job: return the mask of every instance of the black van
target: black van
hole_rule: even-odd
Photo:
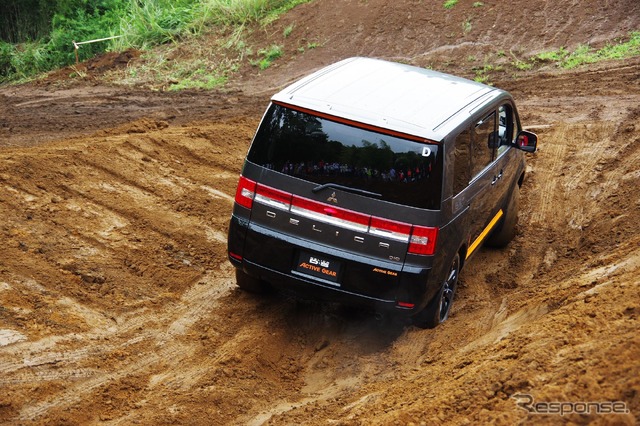
[[[237,284],[244,290],[259,292],[270,286],[308,297],[351,303],[364,303],[378,309],[391,309],[409,315],[418,327],[434,327],[448,318],[460,270],[482,243],[504,247],[514,236],[517,219],[519,190],[524,178],[525,166],[523,151],[536,151],[537,135],[522,130],[513,98],[505,91],[454,76],[402,64],[367,58],[351,58],[326,67],[295,83],[273,96],[248,152],[238,185],[228,236],[228,258],[236,268]]]

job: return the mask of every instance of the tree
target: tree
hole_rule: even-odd
[[[3,0],[0,4],[0,40],[11,43],[17,43],[36,40],[48,35],[51,28],[51,21],[57,5],[56,1],[51,2],[43,0]]]

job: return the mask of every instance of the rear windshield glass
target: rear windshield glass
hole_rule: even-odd
[[[255,137],[248,155],[248,161],[270,169],[318,184],[334,184],[376,194],[371,196],[391,202],[420,208],[436,210],[440,208],[442,165],[442,151],[439,145],[416,142],[336,122],[273,104],[267,112]]]

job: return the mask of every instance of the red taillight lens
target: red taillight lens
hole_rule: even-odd
[[[406,223],[389,220],[376,217],[371,218],[369,233],[403,242],[408,242],[411,229],[411,225]]]
[[[438,228],[415,226],[405,223],[371,216],[297,196],[290,193],[266,186],[257,183],[241,175],[238,185],[235,198],[237,204],[251,210],[254,201],[263,204],[289,211],[313,219],[386,238],[409,244],[408,253],[423,255],[434,255],[435,248],[438,232]]]
[[[256,187],[256,182],[241,176],[238,185],[235,198],[235,202],[240,205],[246,208],[251,209],[255,195]]]
[[[292,194],[287,192],[278,190],[270,187],[261,185],[257,185],[255,200],[258,202],[272,206],[281,209],[288,210],[291,204]]]
[[[438,228],[425,227],[419,226],[413,226],[409,244],[408,252],[410,253],[422,255],[434,255],[438,232]]]
[[[361,231],[366,232],[369,224],[370,216],[345,209],[328,205],[301,197],[293,196],[292,203],[292,212],[303,215],[310,218],[342,226]]]

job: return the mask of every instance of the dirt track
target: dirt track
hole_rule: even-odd
[[[260,92],[162,94],[131,90],[94,83],[66,87],[39,85],[0,88],[5,115],[0,117],[0,236],[0,423],[221,424],[410,424],[555,424],[561,422],[634,425],[640,418],[640,290],[640,58],[585,67],[571,72],[550,70],[496,83],[516,96],[524,123],[540,134],[540,151],[530,158],[517,239],[504,250],[483,249],[465,269],[450,321],[435,330],[418,330],[345,307],[247,295],[237,289],[226,257],[226,228],[241,162],[266,102],[265,89],[282,83],[248,83],[246,87],[262,86]],[[623,401],[629,414],[548,416],[530,415],[516,405],[516,394],[530,394],[538,401]]]

